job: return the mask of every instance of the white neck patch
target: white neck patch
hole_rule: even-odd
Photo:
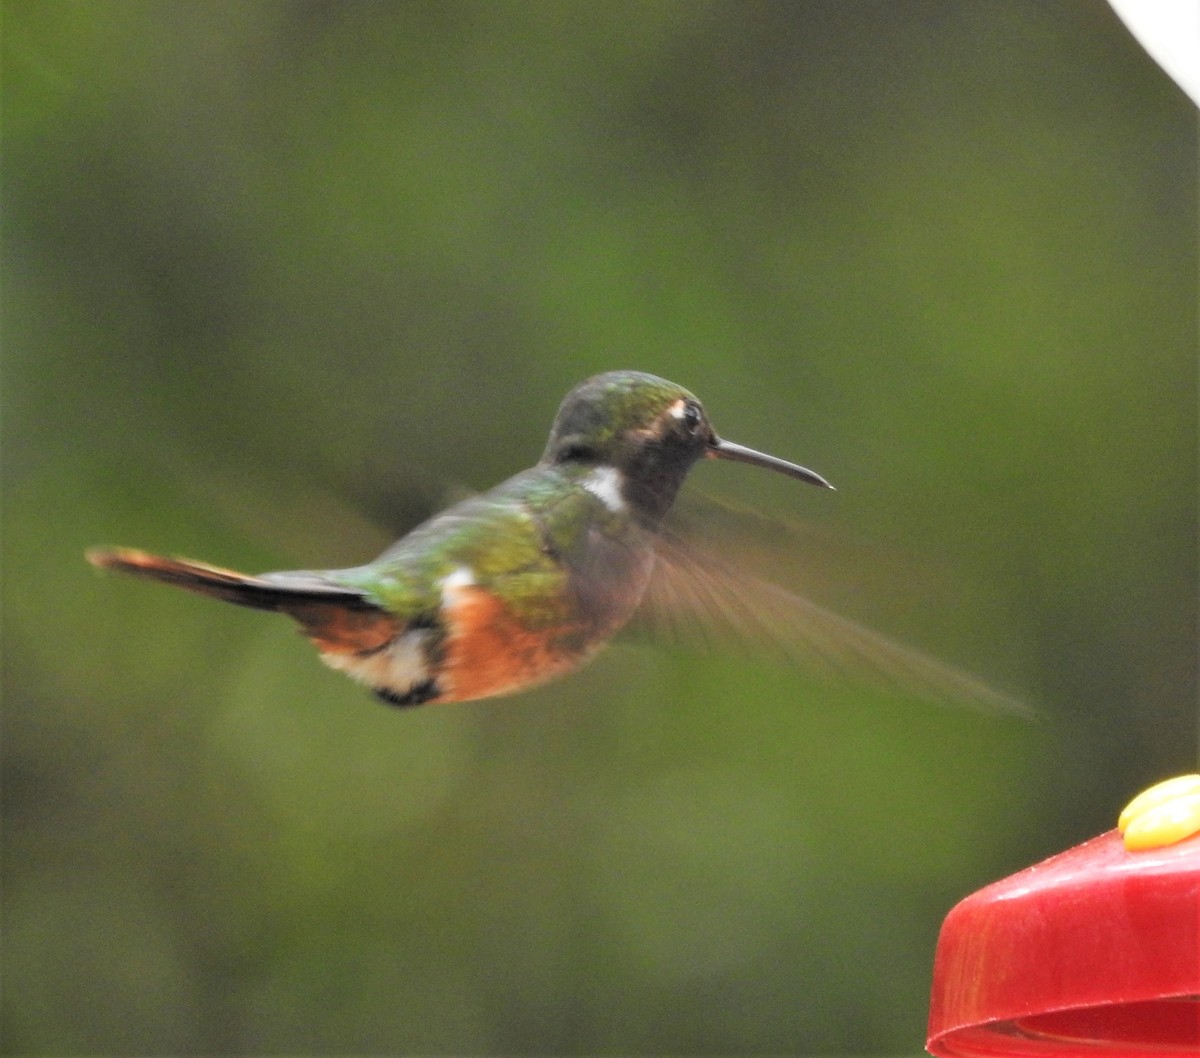
[[[617,512],[623,511],[626,505],[622,493],[623,478],[621,472],[611,466],[598,466],[580,481],[581,486],[597,497],[610,511]]]

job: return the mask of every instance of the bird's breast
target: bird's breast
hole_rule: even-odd
[[[617,509],[606,478],[585,486],[546,488],[545,478],[532,474],[504,493],[467,502],[428,523],[387,554],[387,562],[367,572],[373,597],[400,620],[395,637],[382,646],[355,654],[325,654],[326,662],[372,686],[382,697],[397,704],[459,701],[510,693],[565,674],[589,660],[631,616],[645,591],[654,557],[646,535]]]

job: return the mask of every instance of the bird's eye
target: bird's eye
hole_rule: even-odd
[[[682,417],[684,423],[690,432],[694,432],[701,423],[703,418],[702,410],[696,402],[689,401],[684,405]]]

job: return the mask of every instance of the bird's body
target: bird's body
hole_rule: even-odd
[[[672,628],[714,626],[807,660],[815,668],[917,693],[1009,710],[1023,707],[977,680],[773,585],[752,578],[726,556],[695,546],[662,524],[690,470],[699,459],[714,458],[759,465],[826,488],[833,487],[811,470],[720,439],[696,398],[681,387],[650,375],[623,370],[595,376],[571,390],[559,408],[545,451],[535,466],[423,523],[370,563],[348,569],[268,573],[254,577],[196,562],[122,548],[91,550],[87,557],[94,565],[131,572],[244,606],[286,613],[297,621],[328,664],[365,684],[392,705],[463,701],[509,693],[564,675],[584,664],[640,609]]]
[[[546,449],[538,464],[481,495],[462,502],[428,520],[367,565],[342,570],[287,572],[248,576],[194,562],[125,549],[95,550],[87,557],[96,565],[136,573],[246,606],[284,612],[296,619],[328,664],[359,679],[392,704],[461,701],[512,692],[570,672],[591,658],[632,616],[664,562],[656,547],[662,522],[691,466],[705,456],[758,464],[818,485],[828,484],[812,471],[718,439],[696,397],[673,383],[637,372],[611,372],[583,382],[563,400]]]
[[[358,591],[381,608],[381,622],[392,630],[381,648],[345,643],[322,643],[326,662],[367,682],[386,698],[399,702],[465,700],[510,692],[569,672],[591,657],[633,614],[645,590],[653,565],[651,532],[631,517],[613,487],[614,470],[541,466],[525,471],[483,495],[462,502],[420,526],[368,566],[321,575],[332,582]]]

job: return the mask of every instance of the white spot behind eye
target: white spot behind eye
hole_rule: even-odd
[[[687,402],[683,398],[673,403],[669,408],[669,414],[676,419],[682,419],[686,412]]]
[[[612,511],[616,512],[624,510],[625,504],[621,491],[622,475],[616,468],[609,466],[595,467],[581,482],[582,487],[600,499],[602,503]]]

